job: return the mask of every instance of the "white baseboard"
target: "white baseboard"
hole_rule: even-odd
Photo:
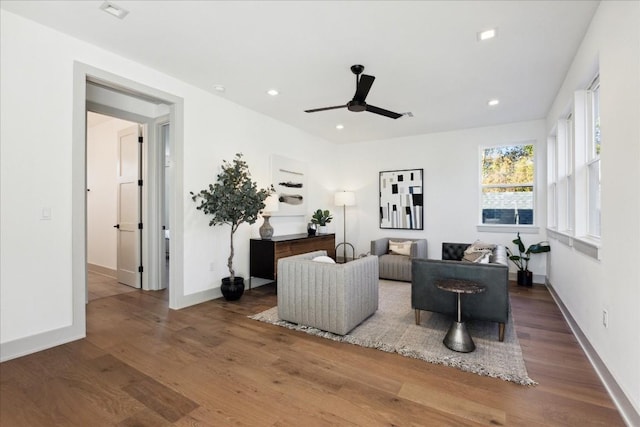
[[[546,285],[572,331],[596,372],[600,378],[623,418],[625,422],[628,426],[640,426],[640,414],[629,400],[608,369],[571,315],[569,311],[560,298],[551,284],[548,280]]]
[[[117,270],[113,269],[99,265],[88,263],[87,264],[87,270],[91,272],[99,274],[113,278],[117,278]]]
[[[0,362],[3,362],[44,350],[74,341],[85,337],[84,331],[78,331],[72,326],[61,328],[3,343],[0,346]]]

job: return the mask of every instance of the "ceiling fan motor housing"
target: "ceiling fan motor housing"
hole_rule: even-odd
[[[352,100],[347,103],[347,107],[349,111],[356,112],[361,112],[366,110],[367,104],[363,102]]]

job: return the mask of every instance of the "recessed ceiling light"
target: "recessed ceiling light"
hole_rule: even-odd
[[[122,19],[129,13],[128,11],[118,6],[111,2],[107,1],[104,1],[100,7],[100,9],[104,11],[117,18]]]
[[[497,35],[497,30],[496,28],[492,28],[477,33],[478,37],[478,41],[483,41],[491,39],[496,37]]]
[[[497,99],[492,99],[487,102],[488,106],[492,106],[490,107],[496,106],[498,105],[500,101]]]
[[[344,125],[341,124],[337,124],[336,127],[336,129],[340,130],[344,129]]]
[[[226,88],[222,85],[214,85],[213,88],[216,91],[221,93],[226,91]]]
[[[273,96],[277,96],[279,94],[278,90],[274,89],[269,89],[267,92],[268,95]]]

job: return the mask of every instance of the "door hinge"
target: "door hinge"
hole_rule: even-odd
[[[141,230],[143,229],[143,223],[138,223],[138,229]]]
[[[138,186],[143,186],[143,180],[139,179],[141,180],[138,180]]]
[[[138,142],[141,143],[143,143],[143,137],[141,136],[138,137]]]
[[[143,272],[143,266],[139,266],[138,268],[138,272],[141,273]]]

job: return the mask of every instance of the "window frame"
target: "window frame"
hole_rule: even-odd
[[[589,238],[599,240],[601,236],[601,145],[600,111],[600,84],[599,75],[597,75],[587,89],[588,99],[587,154],[585,167],[587,172],[587,204],[586,233]],[[597,181],[593,180],[594,171],[597,167]],[[596,133],[600,136],[598,142],[596,142]],[[597,185],[597,190],[593,188]]]
[[[487,232],[500,232],[511,233],[515,232],[528,233],[538,233],[539,228],[537,224],[538,219],[537,206],[537,198],[536,194],[537,188],[537,145],[535,140],[521,141],[491,145],[484,145],[479,147],[478,161],[479,167],[478,175],[479,191],[478,211],[479,213],[477,230]],[[526,146],[530,144],[533,148],[533,182],[529,183],[503,184],[483,184],[483,171],[482,169],[483,157],[487,149],[492,149],[517,146]],[[524,186],[532,188],[532,224],[501,224],[483,223],[483,210],[482,201],[485,188],[497,188],[522,187]]]

